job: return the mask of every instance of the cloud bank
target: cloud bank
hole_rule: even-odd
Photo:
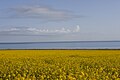
[[[82,16],[74,14],[73,12],[62,10],[52,8],[48,7],[33,6],[23,6],[25,7],[21,7],[11,8],[9,9],[8,13],[4,13],[0,18],[18,18],[16,19],[22,18],[26,18],[39,19],[43,20],[56,21],[70,20],[75,18],[79,18],[82,17]]]
[[[71,30],[72,29],[67,29],[63,27],[64,28],[58,29],[42,29],[38,28],[26,27],[14,27],[9,29],[1,30],[0,31],[0,35],[8,35],[6,36],[11,35],[15,36],[13,35],[22,36],[26,36],[30,35],[28,36],[39,35],[62,35],[72,33],[76,33],[80,31],[80,27],[78,25],[76,28]]]

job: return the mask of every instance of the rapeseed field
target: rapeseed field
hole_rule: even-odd
[[[120,80],[120,50],[0,50],[0,80]]]

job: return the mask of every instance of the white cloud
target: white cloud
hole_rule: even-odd
[[[78,24],[76,29],[75,32],[79,32],[80,30],[80,26]]]
[[[2,30],[0,31],[0,35],[22,35],[20,36],[25,35],[51,35],[55,34],[53,35],[62,34],[66,34],[79,32],[79,28],[77,25],[77,28],[73,29],[74,30],[64,28],[64,27],[60,29],[42,29],[38,28],[26,27],[17,27],[4,30]]]
[[[63,10],[56,9],[48,7],[33,6],[26,6],[22,7],[10,8],[8,13],[4,13],[5,16],[4,17],[1,15],[0,14],[0,18],[33,18],[31,19],[35,18],[33,19],[38,19],[50,21],[57,21],[70,20],[75,18],[79,18],[83,16],[76,15],[72,12]]]

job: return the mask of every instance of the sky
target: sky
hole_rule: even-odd
[[[0,0],[0,42],[36,42],[55,41],[97,41],[120,40],[120,21],[120,0]]]

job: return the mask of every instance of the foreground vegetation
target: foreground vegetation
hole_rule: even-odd
[[[0,80],[120,80],[120,50],[0,50]]]

